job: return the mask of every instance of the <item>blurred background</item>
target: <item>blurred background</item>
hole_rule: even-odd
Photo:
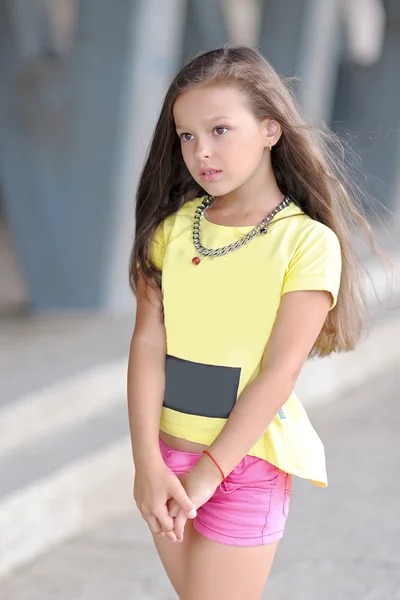
[[[301,78],[292,85],[306,117],[311,122],[325,121],[360,158],[353,160],[353,176],[375,199],[374,210],[367,210],[376,241],[386,250],[394,268],[388,277],[376,257],[360,244],[361,258],[369,273],[369,334],[353,354],[307,363],[298,385],[302,400],[325,436],[334,484],[324,493],[300,485],[288,536],[269,583],[275,598],[400,598],[400,565],[392,550],[399,533],[394,504],[385,496],[386,515],[381,517],[372,511],[399,466],[400,456],[395,439],[400,412],[396,402],[400,380],[399,252],[400,234],[400,1],[389,0],[0,0],[0,573],[1,600],[41,598],[55,591],[59,599],[103,597],[174,598],[131,499],[132,470],[125,404],[126,357],[135,318],[135,301],[128,284],[128,259],[133,240],[136,186],[166,87],[182,65],[198,53],[228,43],[258,47],[281,75]],[[377,551],[370,526],[374,521],[387,545]],[[290,589],[284,575],[289,567],[293,576]],[[375,480],[372,487],[368,467],[372,462]],[[351,511],[363,504],[355,522]],[[327,507],[338,515],[326,520]],[[348,533],[355,544],[342,545]]]

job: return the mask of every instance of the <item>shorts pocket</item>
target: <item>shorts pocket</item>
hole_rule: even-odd
[[[168,452],[162,452],[162,456],[165,464],[170,470],[176,474],[183,474],[192,469],[199,459],[201,455],[189,455],[189,454],[173,450],[169,450]]]
[[[220,485],[219,487],[223,494],[228,494],[239,489],[245,491],[259,491],[264,493],[275,488],[280,476],[280,472],[276,467],[264,460],[253,457],[247,457],[249,459],[245,466],[240,465],[231,472],[225,480]]]

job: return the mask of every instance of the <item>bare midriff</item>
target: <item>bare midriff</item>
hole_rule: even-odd
[[[208,446],[189,441],[181,438],[176,437],[162,431],[160,431],[159,434],[161,439],[166,445],[175,450],[184,452],[197,453],[201,454]]]

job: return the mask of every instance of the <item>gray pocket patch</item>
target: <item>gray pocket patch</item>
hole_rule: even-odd
[[[227,418],[235,405],[241,371],[241,367],[232,367],[213,365],[189,361],[166,354],[166,382],[163,406],[187,414],[215,418]]]

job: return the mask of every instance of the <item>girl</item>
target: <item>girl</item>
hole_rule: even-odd
[[[135,471],[134,498],[154,537],[157,551],[180,600],[258,600],[266,581],[288,515],[293,474],[326,487],[327,483],[323,446],[293,390],[303,364],[308,357],[353,349],[360,335],[362,310],[356,258],[351,244],[355,224],[368,229],[367,223],[351,199],[340,162],[335,160],[331,142],[337,143],[332,134],[315,135],[300,117],[291,93],[266,60],[254,49],[225,47],[200,55],[181,70],[167,92],[138,188],[136,208],[136,237],[131,257],[130,278],[133,291],[137,294],[137,317],[130,350],[128,377],[128,406]]]

